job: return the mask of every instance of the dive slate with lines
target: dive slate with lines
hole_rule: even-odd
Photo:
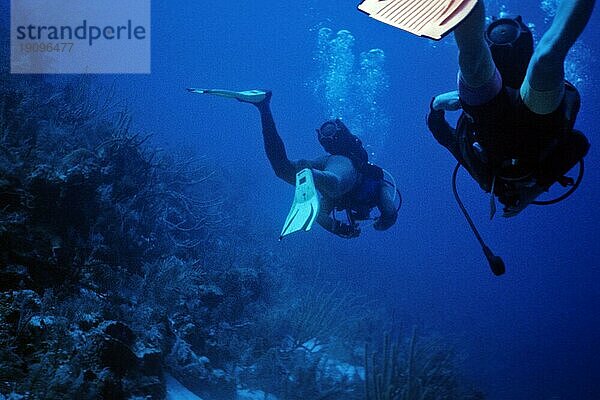
[[[365,0],[358,6],[359,10],[367,14],[374,19],[389,25],[417,35],[439,40],[457,26],[473,9],[479,0]]]

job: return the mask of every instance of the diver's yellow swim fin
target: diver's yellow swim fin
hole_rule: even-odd
[[[466,18],[476,5],[479,0],[364,0],[357,8],[373,18],[384,23],[412,33],[416,35],[438,40],[447,34]]]
[[[192,88],[188,88],[187,91],[192,93],[203,94],[207,94],[229,98],[233,98],[243,102],[254,103],[259,103],[267,98],[270,92],[266,90],[255,90],[239,91],[235,91],[220,89],[210,89]]]
[[[296,187],[294,199],[292,207],[287,217],[279,239],[292,233],[302,230],[306,231],[310,230],[319,212],[320,207],[319,196],[315,187],[313,176],[311,170],[307,168],[300,171],[296,174]]]

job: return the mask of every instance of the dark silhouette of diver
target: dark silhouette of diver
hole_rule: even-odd
[[[319,212],[315,220],[325,229],[343,238],[353,238],[360,235],[359,221],[369,220],[373,208],[378,208],[380,215],[374,219],[373,227],[377,230],[386,230],[394,224],[401,204],[401,199],[395,184],[384,178],[384,170],[368,161],[368,156],[359,138],[352,134],[340,119],[326,121],[317,131],[318,140],[329,154],[313,160],[289,160],[283,141],[278,133],[270,107],[271,91],[265,90],[254,90],[238,92],[214,89],[187,89],[192,92],[210,94],[233,98],[242,102],[254,104],[260,113],[264,145],[267,157],[277,177],[292,185],[296,185],[296,173],[307,168],[311,170],[315,187],[321,195]],[[346,211],[347,223],[342,222],[335,217],[337,211]],[[400,202],[400,206],[395,204],[397,197]]]
[[[550,30],[543,37],[534,52],[530,30],[519,19],[501,19],[492,23],[484,36],[484,14],[483,1],[479,3],[463,23],[456,28],[455,35],[460,51],[459,91],[439,95],[432,101],[428,124],[436,139],[449,150],[488,193],[494,185],[494,192],[505,206],[504,216],[515,216],[540,195],[546,191],[586,155],[589,145],[584,136],[573,129],[580,102],[576,89],[564,79],[564,59],[587,22],[594,5],[594,0],[562,1]],[[463,112],[456,129],[452,129],[444,120],[444,111],[453,111],[462,108]]]
[[[585,136],[573,128],[580,106],[580,98],[576,88],[564,79],[564,61],[569,51],[587,24],[596,0],[562,0],[552,24],[535,49],[531,32],[519,17],[496,19],[485,29],[485,14],[483,1],[479,1],[471,13],[454,31],[459,50],[459,65],[458,90],[437,96],[432,100],[427,120],[429,128],[438,142],[445,146],[486,192],[491,193],[492,217],[495,211],[495,196],[504,205],[503,216],[510,217],[517,215],[530,204],[549,204],[557,201],[536,201],[537,197],[548,190],[555,183],[574,186],[568,195],[578,186],[583,174],[583,158],[589,150],[589,143]],[[457,168],[454,175],[454,191],[461,207],[490,260],[494,257],[484,244],[461,203],[455,185]],[[455,130],[445,119],[445,111],[461,110],[463,109]],[[564,176],[579,162],[580,174],[577,182]],[[502,273],[504,267],[498,263],[496,274]]]

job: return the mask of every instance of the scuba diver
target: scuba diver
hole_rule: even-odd
[[[377,230],[387,230],[395,223],[401,203],[401,198],[394,182],[385,178],[383,169],[369,162],[367,153],[358,137],[352,134],[340,119],[326,121],[316,131],[319,142],[329,154],[314,160],[293,160],[288,159],[284,144],[278,133],[270,108],[271,90],[253,90],[238,92],[215,89],[188,89],[189,92],[215,95],[232,98],[255,105],[260,113],[265,152],[275,174],[279,178],[293,185],[298,185],[299,173],[309,169],[312,182],[320,194],[318,210],[314,218],[326,230],[342,238],[354,238],[360,235],[359,221],[369,220],[372,209],[377,207],[381,215],[374,219],[373,227]],[[310,218],[309,213],[295,212],[293,208],[288,220],[295,217],[299,219]],[[346,211],[347,223],[341,221],[336,218],[336,211]],[[303,220],[296,224],[301,227],[309,223]],[[396,206],[396,198],[400,198],[400,205]]]
[[[504,265],[501,259],[493,255],[481,238],[458,196],[456,189],[456,174],[461,164],[477,182],[483,190],[491,195],[491,217],[495,212],[495,197],[504,205],[503,217],[514,217],[531,204],[544,205],[553,204],[564,199],[574,192],[583,177],[583,159],[590,147],[586,137],[574,127],[580,104],[579,92],[564,77],[564,62],[568,52],[584,29],[592,12],[595,0],[563,0],[560,4],[551,26],[534,50],[533,35],[520,17],[495,19],[485,30],[485,14],[483,1],[479,1],[472,11],[454,31],[459,53],[458,91],[441,94],[432,99],[427,120],[428,127],[437,141],[451,152],[458,162],[453,177],[453,188],[457,201],[481,245],[495,275],[504,273]],[[555,182],[572,188],[564,195],[552,201],[537,201],[538,196],[546,192]],[[445,119],[445,111],[457,111],[463,109],[455,129]],[[581,167],[577,181],[565,176],[577,163]]]

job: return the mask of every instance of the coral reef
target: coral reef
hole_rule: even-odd
[[[267,278],[249,256],[238,256],[235,269],[211,266],[223,254],[234,254],[233,244],[221,241],[218,234],[227,223],[222,211],[222,201],[212,169],[195,159],[178,159],[147,146],[148,138],[132,131],[130,117],[118,104],[110,88],[100,92],[86,78],[55,86],[39,78],[17,79],[3,75],[0,101],[0,393],[42,398],[163,398],[165,393],[163,373],[166,369],[208,399],[233,398],[236,386],[226,368],[239,357],[223,339],[237,330],[236,325],[245,317],[252,304],[263,304]]]

